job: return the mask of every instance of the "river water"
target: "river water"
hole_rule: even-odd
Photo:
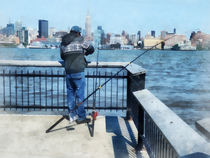
[[[135,63],[141,66],[146,69],[146,88],[148,89],[163,102],[169,107],[185,121],[192,126],[194,126],[195,121],[199,120],[206,117],[210,117],[210,51],[166,51],[154,50],[149,52],[148,52],[136,61]],[[29,49],[7,48],[0,48],[0,60],[31,60],[54,61],[61,60],[59,54],[59,49]],[[117,62],[126,62],[130,61],[144,51],[142,50],[99,50],[99,61]],[[92,55],[87,57],[87,60],[92,61],[96,61],[96,53]]]

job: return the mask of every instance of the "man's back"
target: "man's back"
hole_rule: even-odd
[[[78,36],[74,33],[70,33],[66,35],[62,38],[61,49],[61,58],[64,60],[66,73],[74,73],[83,72],[86,66],[86,61],[84,57],[84,53],[83,48],[84,39],[82,36]]]

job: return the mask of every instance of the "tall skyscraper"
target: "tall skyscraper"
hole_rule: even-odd
[[[121,35],[124,36],[126,36],[126,34],[125,30],[123,30]]]
[[[137,36],[137,40],[140,41],[141,39],[141,31],[138,31]]]
[[[43,38],[41,37],[48,38],[48,21],[46,20],[39,20],[39,27],[38,25],[39,29],[38,33],[39,32],[38,38]]]
[[[91,18],[89,14],[89,11],[86,17],[85,26],[86,34],[86,38],[89,40],[91,40]]]
[[[174,28],[174,34],[176,34],[176,28]]]
[[[20,43],[22,43],[26,45],[29,44],[29,31],[24,27],[21,28],[21,29],[17,31],[17,36],[19,37]]]
[[[153,29],[151,32],[151,37],[152,35],[155,39],[155,31]]]
[[[7,23],[6,32],[6,36],[14,35],[15,33],[15,31],[14,24],[10,23],[8,25]]]
[[[94,33],[94,42],[96,46],[105,44],[105,34],[103,28],[102,30],[102,26],[98,26],[96,31]]]

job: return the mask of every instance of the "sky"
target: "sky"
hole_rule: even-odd
[[[102,26],[106,33],[121,33],[123,29],[130,34],[135,33],[140,30],[143,36],[144,35],[152,30],[156,30],[156,35],[159,35],[162,30],[172,32],[175,27],[178,34],[184,34],[189,35],[192,31],[196,31],[200,30],[206,33],[210,33],[210,0],[0,0],[0,26],[5,27],[9,20],[13,23],[18,20],[21,20],[24,26],[35,28],[38,29],[38,19],[49,20],[49,27],[54,27],[58,30],[66,30],[74,25],[79,25],[80,27],[85,28],[85,17],[89,11],[91,17],[92,31],[96,30],[97,26]]]

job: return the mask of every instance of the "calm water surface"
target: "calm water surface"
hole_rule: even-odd
[[[147,70],[146,81],[146,88],[148,89],[156,96],[168,106],[184,120],[190,125],[194,126],[195,121],[206,117],[210,117],[210,51],[160,51],[154,50],[147,53],[136,61],[135,63],[140,65]],[[48,60],[53,61],[61,60],[59,54],[59,49],[50,50],[48,49],[39,50],[33,49],[2,48],[1,48],[0,49],[0,60],[12,60],[10,59],[19,60],[40,60],[44,61]],[[132,60],[138,55],[144,51],[142,50],[100,50],[99,55],[99,61],[112,61],[127,62]],[[96,61],[96,54],[86,57],[90,61]]]

